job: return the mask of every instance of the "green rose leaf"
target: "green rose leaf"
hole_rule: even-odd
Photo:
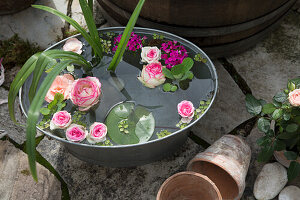
[[[290,181],[297,177],[300,173],[300,164],[297,162],[296,161],[292,161],[290,164],[290,166],[289,166],[287,174],[288,174],[288,180]]]
[[[273,145],[269,145],[261,149],[261,151],[258,155],[258,159],[257,157],[258,162],[265,162],[269,161],[272,156],[273,156],[274,151],[274,147]]]
[[[255,142],[260,146],[266,146],[271,144],[272,140],[270,137],[266,136],[260,138]]]
[[[40,109],[40,113],[43,115],[49,115],[50,113],[50,109],[44,107]]]
[[[287,151],[285,152],[284,153],[285,157],[289,160],[296,160],[298,156],[299,155],[292,151]]]
[[[286,149],[286,145],[283,141],[279,140],[275,140],[274,145],[274,149],[277,151],[281,151]]]
[[[292,124],[288,124],[286,128],[286,131],[290,133],[292,133],[296,132],[299,127],[299,125],[294,123]]]
[[[171,91],[172,85],[170,83],[166,83],[163,85],[163,89],[166,93],[167,92]]]
[[[288,121],[288,119],[289,121],[291,117],[291,113],[285,112],[284,112],[283,116],[284,120]]]
[[[259,101],[259,100],[256,99],[253,95],[247,94],[246,97],[246,107],[248,112],[253,115],[258,115],[262,110],[262,106]]]
[[[168,69],[164,67],[163,66],[162,71],[165,76],[166,77],[170,79],[175,79],[171,71]]]
[[[280,134],[276,137],[278,138],[281,139],[291,139],[297,136],[299,134],[295,133],[289,133],[285,132]]]
[[[266,114],[270,114],[274,112],[276,110],[276,106],[275,108],[274,104],[270,103],[266,104],[264,104],[262,108],[262,112]]]
[[[281,91],[282,92],[279,92],[275,95],[273,99],[278,102],[282,103],[286,101],[287,99],[287,94]]]
[[[280,118],[283,114],[283,110],[281,109],[277,109],[273,112],[272,117],[275,121],[276,120]]]
[[[266,133],[270,130],[270,126],[271,124],[269,120],[265,118],[261,117],[260,119],[259,117],[258,124],[258,129],[263,132]]]

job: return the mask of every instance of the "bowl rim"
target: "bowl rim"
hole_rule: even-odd
[[[211,99],[211,102],[208,107],[202,115],[197,119],[184,128],[171,133],[171,134],[162,138],[159,138],[142,143],[122,145],[104,146],[79,143],[72,142],[65,139],[52,134],[51,133],[40,128],[36,126],[37,129],[46,135],[59,141],[65,143],[72,145],[76,145],[84,147],[93,148],[101,148],[99,149],[108,148],[115,149],[133,147],[138,147],[144,145],[148,145],[152,143],[160,142],[181,133],[186,131],[199,121],[208,111],[212,105],[215,99],[218,89],[218,78],[215,66],[211,60],[204,51],[197,46],[193,43],[181,37],[171,33],[165,31],[149,28],[135,27],[132,31],[146,31],[150,32],[159,33],[173,37],[177,38],[193,47],[203,54],[207,60],[207,64],[211,73],[214,84],[214,90],[213,95]],[[125,29],[125,27],[115,27],[97,28],[98,32],[105,31],[121,31]],[[74,35],[57,42],[46,49],[44,51],[50,50],[57,45],[64,42],[69,39],[80,36],[82,34],[78,34]],[[28,118],[27,114],[22,103],[22,91],[23,85],[19,91],[19,101],[22,112],[26,118]]]

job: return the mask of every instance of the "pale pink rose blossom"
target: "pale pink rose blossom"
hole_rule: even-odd
[[[71,114],[66,111],[59,111],[54,114],[50,123],[50,128],[51,130],[58,129],[65,129],[70,126],[71,122],[72,122],[71,115]]]
[[[64,75],[57,76],[50,87],[45,97],[46,102],[50,102],[54,100],[54,97],[56,93],[60,93],[60,94],[64,95],[64,99],[68,99],[72,88],[72,84],[74,81],[74,79],[72,75],[68,74],[64,74]]]
[[[70,98],[73,103],[74,104],[78,106],[80,111],[85,111],[89,109],[94,105],[95,105],[99,102],[101,91],[101,84],[98,78],[94,77],[88,77],[84,78],[81,78],[77,80],[74,81],[70,96],[72,96]]]
[[[83,141],[86,137],[88,133],[85,128],[86,127],[84,127],[80,125],[75,124],[71,124],[67,129],[66,132],[66,136],[67,140],[75,142],[79,142]]]
[[[142,61],[143,62],[151,63],[159,61],[161,58],[161,53],[160,49],[159,49],[156,47],[142,47],[141,55]]]
[[[300,106],[300,89],[296,89],[292,91],[289,93],[289,101],[291,105],[296,107]]]
[[[97,142],[102,142],[106,140],[107,128],[105,124],[97,122],[95,122],[90,126],[90,130],[89,133],[87,137],[88,142],[92,144],[99,143]]]
[[[151,63],[147,65],[144,65],[140,77],[137,77],[139,81],[143,83],[146,87],[153,88],[164,83],[166,79],[163,73],[162,72],[163,67],[161,63],[159,62],[154,62],[156,63]]]
[[[67,40],[64,45],[63,48],[64,51],[70,51],[75,53],[80,54],[82,53],[82,49],[81,51],[83,45],[81,41],[80,41],[76,38],[71,38]]]
[[[195,110],[192,102],[184,100],[185,101],[181,101],[177,106],[178,112],[181,117],[182,117],[181,121],[184,123],[189,123],[193,118],[194,114],[194,110]]]

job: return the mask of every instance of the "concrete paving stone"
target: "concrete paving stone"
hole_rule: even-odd
[[[45,168],[39,164],[37,164],[37,168],[39,180],[37,184],[30,175],[29,168],[27,159],[27,155],[20,150],[14,147],[10,142],[6,141],[0,141],[0,200],[17,200],[21,199],[28,200],[56,200],[61,199],[61,194],[60,183],[53,174],[52,174]]]
[[[231,77],[230,75],[219,62],[215,59],[214,63],[217,71],[219,87],[215,101],[210,109],[206,114],[192,129],[194,133],[208,142],[212,143],[218,139],[225,134],[229,132],[252,116],[247,113],[245,106],[245,96]]]
[[[6,131],[8,136],[16,142],[20,144],[21,144],[26,140],[25,131],[24,127],[18,126],[13,123],[13,122],[10,118],[8,110],[8,104],[6,103],[1,105],[0,106],[0,130],[4,130]],[[15,104],[15,111],[16,118],[19,123],[26,123],[26,121],[25,117],[21,115],[21,111],[20,109],[18,99]],[[8,97],[8,91],[1,87],[0,88],[0,99],[7,99]]]
[[[30,7],[20,12],[16,13],[12,15],[5,15],[0,17],[0,28],[1,32],[0,35],[0,40],[4,40],[9,38],[13,36],[14,34],[18,34],[22,39],[28,40],[32,43],[37,43],[40,47],[45,48],[56,42],[57,38],[61,37],[62,33],[61,29],[64,25],[64,21],[58,17],[45,11],[40,10],[35,8]],[[40,4],[48,6],[54,8],[58,9],[62,13],[66,14],[67,10],[67,0],[37,0],[34,4]]]
[[[287,80],[293,78],[300,76],[300,14],[292,10],[284,19],[280,27],[262,42],[257,44],[254,48],[239,55],[233,56],[228,59],[235,67],[240,75],[244,78],[252,90],[254,95],[258,98],[261,98],[270,101],[276,93],[282,89],[286,88]]]
[[[163,182],[170,176],[180,171],[184,171],[189,160],[190,160],[200,151],[204,151],[201,147],[189,139],[174,155],[163,160],[142,166],[127,168],[109,168],[96,165],[92,165],[79,160],[68,153],[61,143],[52,139],[44,138],[38,146],[38,150],[55,168],[66,182],[68,186],[72,200],[93,199],[102,200],[113,200],[117,199],[128,200],[136,199],[147,200],[151,200],[155,199],[158,190]]]

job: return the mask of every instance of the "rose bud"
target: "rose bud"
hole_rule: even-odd
[[[83,45],[81,44],[83,43],[76,38],[71,38],[67,40],[64,45],[63,48],[64,51],[70,51],[75,53],[80,54],[82,53],[82,49],[81,51]]]
[[[296,89],[292,91],[289,93],[289,101],[291,105],[296,107],[300,106],[300,89]]]
[[[181,101],[177,106],[178,112],[181,117],[182,117],[181,121],[184,123],[189,123],[193,118],[194,114],[194,110],[195,110],[192,102],[184,100],[185,101]]]
[[[72,87],[72,83],[74,82],[74,79],[72,75],[68,74],[63,74],[65,75],[57,76],[55,79],[49,89],[45,97],[45,99],[48,103],[49,102],[53,101],[56,93],[59,93],[64,95],[64,99],[68,99],[69,98]]]
[[[107,128],[105,124],[97,122],[95,122],[90,126],[90,130],[89,133],[87,137],[88,142],[92,144],[99,143],[97,142],[102,142],[106,140]]]
[[[66,111],[59,111],[54,114],[50,123],[50,128],[51,130],[58,129],[65,129],[70,126],[70,125],[72,121],[70,113],[69,113]]]
[[[75,142],[79,142],[83,141],[86,137],[88,133],[85,128],[86,127],[84,127],[80,125],[74,124],[72,124],[68,127],[70,128],[67,128],[66,132],[66,136],[67,140]]]
[[[162,71],[163,66],[162,65],[160,62],[154,62],[156,63],[151,63],[147,65],[144,65],[143,70],[142,68],[141,76],[137,79],[141,82],[147,87],[151,88],[155,88],[155,87],[164,83],[166,79]]]
[[[159,61],[161,58],[161,50],[160,50],[156,47],[143,47],[141,53],[142,62],[152,63],[155,62]]]
[[[74,81],[73,86],[71,92],[71,98],[70,98],[73,103],[74,104],[78,106],[80,111],[86,111],[99,102],[101,91],[101,84],[97,77],[87,77],[86,78],[82,78]]]

